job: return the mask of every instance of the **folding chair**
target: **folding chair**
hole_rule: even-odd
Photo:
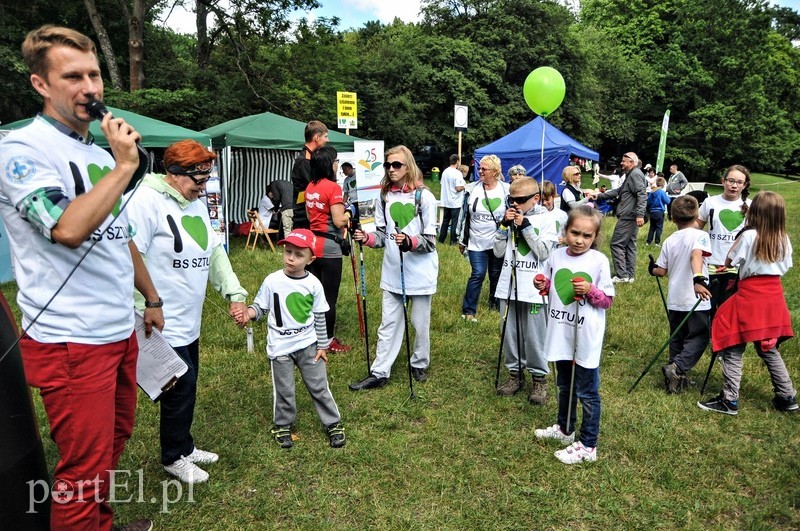
[[[247,211],[248,218],[251,224],[250,230],[245,248],[247,250],[254,250],[258,241],[259,236],[264,236],[272,251],[275,252],[275,247],[270,236],[272,234],[278,234],[278,230],[266,228],[263,223],[256,209]],[[252,248],[250,248],[251,237],[252,239]]]

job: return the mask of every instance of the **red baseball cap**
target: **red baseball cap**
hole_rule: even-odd
[[[283,239],[278,242],[278,245],[289,243],[301,248],[307,248],[311,249],[313,255],[316,256],[315,250],[317,237],[308,229],[296,229],[291,232]]]

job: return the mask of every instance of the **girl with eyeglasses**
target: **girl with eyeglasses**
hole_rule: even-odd
[[[423,185],[423,177],[409,149],[401,145],[389,149],[386,154],[385,174],[381,184],[380,200],[375,212],[376,233],[366,233],[359,229],[354,232],[354,239],[370,247],[384,249],[380,285],[383,290],[382,309],[382,320],[378,330],[376,357],[367,378],[349,385],[351,391],[382,387],[388,383],[392,368],[402,345],[405,328],[403,305],[404,293],[408,302],[408,317],[415,330],[411,372],[417,382],[427,381],[427,372],[430,362],[430,320],[432,297],[436,291],[439,265],[435,244],[437,212],[435,196]]]
[[[745,166],[733,165],[728,168],[722,178],[723,194],[708,197],[701,205],[696,225],[700,229],[708,228],[712,254],[708,259],[709,279],[709,289],[712,294],[712,319],[716,310],[733,292],[738,276],[738,270],[734,267],[729,269],[725,267],[725,260],[737,235],[745,225],[745,217],[751,202],[748,198],[750,181],[750,172]]]
[[[477,322],[477,307],[483,282],[488,270],[490,283],[489,309],[499,309],[495,293],[502,266],[502,258],[495,257],[493,251],[494,233],[498,230],[506,209],[506,199],[509,185],[499,179],[502,175],[500,159],[495,155],[487,155],[480,160],[478,169],[480,180],[467,186],[459,224],[459,248],[462,253],[466,250],[472,271],[467,283],[462,305],[462,318],[469,322]]]
[[[725,265],[730,269],[737,268],[740,278],[737,291],[717,309],[717,317],[712,324],[712,349],[721,357],[723,382],[720,394],[716,398],[696,403],[701,409],[731,415],[738,414],[738,400],[743,368],[743,356],[747,343],[753,343],[756,353],[764,362],[770,375],[774,394],[772,405],[777,411],[790,412],[798,411],[797,393],[778,348],[781,343],[793,337],[792,320],[787,306],[781,279],[792,266],[792,247],[786,229],[786,210],[784,198],[772,191],[760,191],[755,197],[747,212],[745,228],[738,234],[725,259]],[[728,172],[728,178],[742,180],[742,170]]]

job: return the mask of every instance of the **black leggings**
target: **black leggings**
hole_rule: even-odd
[[[307,266],[307,270],[319,279],[323,287],[324,293],[330,309],[326,313],[326,327],[329,340],[333,338],[336,319],[336,309],[342,273],[342,269],[343,257],[335,258],[319,258]]]

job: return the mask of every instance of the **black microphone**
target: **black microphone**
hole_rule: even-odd
[[[85,105],[86,110],[90,117],[99,121],[102,121],[103,119],[109,112],[106,106],[101,101],[96,99],[92,97]]]
[[[140,144],[137,140],[136,145],[139,155],[139,166],[131,179],[124,193],[130,192],[143,177],[149,166],[149,154]],[[92,118],[101,122],[109,112],[107,108],[103,102],[91,96],[85,105],[87,113]]]

